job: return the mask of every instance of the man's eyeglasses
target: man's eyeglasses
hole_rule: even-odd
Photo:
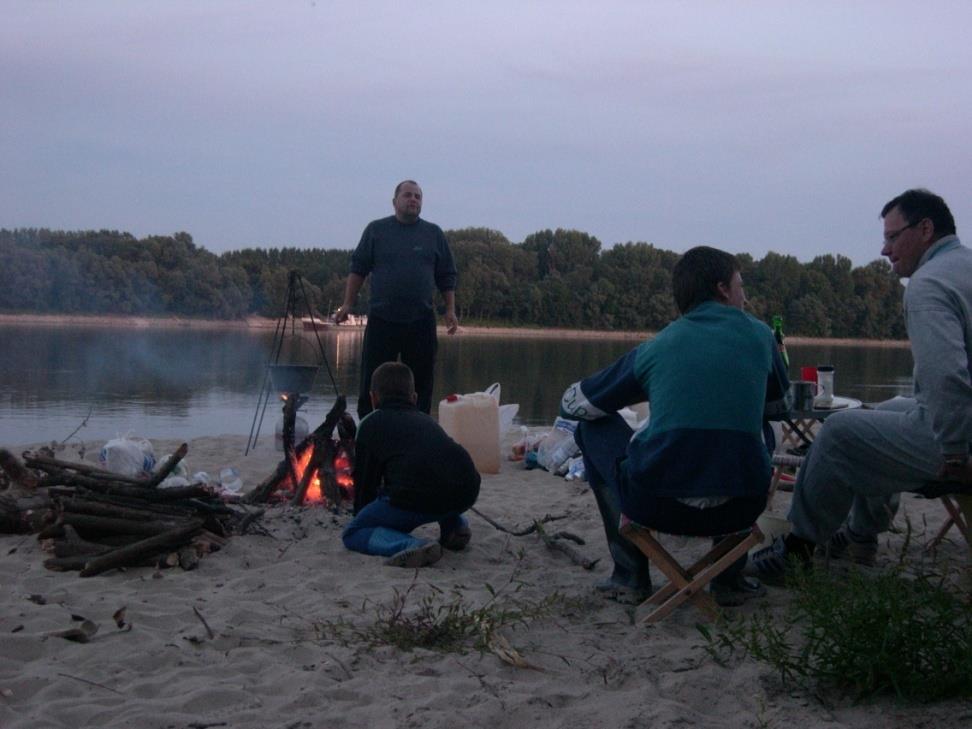
[[[907,230],[914,227],[923,222],[924,218],[907,225],[893,232],[886,234],[884,238],[885,243],[893,244],[902,233]]]

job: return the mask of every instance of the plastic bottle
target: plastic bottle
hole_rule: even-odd
[[[243,487],[242,479],[237,469],[230,467],[225,467],[219,473],[219,481],[223,490],[232,494],[237,494],[241,492]]]
[[[789,360],[784,341],[783,324],[783,317],[779,313],[772,316],[772,326],[774,337],[776,340],[779,351],[786,367],[789,368]]]

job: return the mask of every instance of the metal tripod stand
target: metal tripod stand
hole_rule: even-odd
[[[288,275],[285,310],[277,322],[263,384],[252,423],[245,454],[256,446],[267,406],[275,389],[285,391],[295,406],[291,408],[294,418],[297,410],[305,399],[300,390],[308,390],[313,383],[314,375],[321,364],[325,367],[336,397],[340,395],[333,373],[329,365],[317,325],[318,319],[314,316],[300,273],[292,269]],[[293,338],[299,319],[298,310],[303,310],[310,319],[321,359],[317,366],[284,365],[279,362],[288,327]]]

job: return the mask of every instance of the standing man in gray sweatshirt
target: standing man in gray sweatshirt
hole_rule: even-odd
[[[872,410],[856,410],[833,414],[824,423],[799,474],[789,515],[793,527],[791,535],[754,554],[752,562],[764,577],[779,577],[785,568],[788,554],[807,560],[816,545],[827,545],[832,556],[844,555],[860,562],[873,563],[877,550],[877,536],[889,528],[900,492],[914,490],[933,480],[972,481],[970,450],[972,443],[972,250],[960,244],[952,215],[942,198],[924,189],[912,189],[889,201],[881,211],[884,227],[882,255],[886,256],[897,276],[910,279],[904,291],[904,312],[914,360],[914,398],[894,398]]]
[[[343,305],[335,313],[335,321],[339,323],[347,319],[365,279],[371,275],[369,310],[361,356],[358,413],[360,419],[373,410],[369,394],[372,374],[382,363],[399,359],[413,370],[419,411],[430,413],[437,339],[434,300],[436,290],[441,291],[445,304],[444,320],[449,334],[455,334],[459,326],[455,308],[456,268],[446,239],[440,227],[419,217],[422,209],[422,190],[415,181],[407,180],[396,185],[393,201],[394,215],[368,223],[352,256]]]

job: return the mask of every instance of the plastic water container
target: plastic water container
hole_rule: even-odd
[[[499,421],[499,409],[497,400],[491,395],[486,393],[474,393],[465,395],[451,395],[439,403],[438,417],[440,425],[450,437],[461,445],[469,452],[478,472],[488,474],[497,474],[500,469]]]

